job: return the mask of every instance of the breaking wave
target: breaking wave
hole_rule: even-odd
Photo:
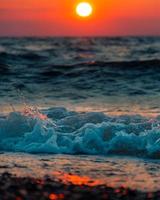
[[[107,155],[124,155],[141,157],[156,158],[160,158],[160,116],[153,119],[143,117],[139,115],[134,115],[132,116],[126,115],[115,117],[106,115],[102,113],[83,113],[71,112],[64,108],[50,108],[41,112],[30,109],[23,112],[15,112],[11,113],[6,117],[0,117],[0,151],[23,152],[31,153],[76,154],[101,155],[109,156]]]

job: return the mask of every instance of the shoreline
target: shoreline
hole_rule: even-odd
[[[42,179],[38,178],[24,177],[16,177],[7,172],[0,175],[0,199],[3,200],[83,200],[87,199],[102,200],[132,200],[159,199],[160,195],[160,191],[154,192],[145,192],[133,190],[124,187],[116,188],[112,187],[108,187],[104,185],[92,186],[87,185],[78,183],[74,185],[73,183],[66,184],[61,181],[57,181],[54,176],[52,179],[46,176]]]

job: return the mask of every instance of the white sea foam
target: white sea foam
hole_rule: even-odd
[[[102,113],[82,113],[70,112],[63,108],[53,108],[43,111],[42,115],[37,114],[31,115],[27,115],[23,113],[14,112],[9,114],[9,116],[0,119],[0,150],[3,151],[19,152],[38,153],[49,153],[80,154],[89,154],[108,155],[112,154],[119,155],[126,155],[142,157],[160,158],[160,130],[159,125],[160,121],[158,117],[154,119],[148,119],[141,116],[125,116],[113,117],[107,116]]]

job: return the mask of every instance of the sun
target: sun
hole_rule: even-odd
[[[93,10],[93,8],[91,4],[87,2],[83,2],[79,3],[76,7],[76,11],[77,15],[79,15],[81,17],[88,17],[92,14]]]

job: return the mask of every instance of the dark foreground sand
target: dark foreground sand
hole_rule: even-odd
[[[160,192],[150,193],[144,193],[127,189],[128,188],[118,188],[116,189],[101,185],[102,186],[95,186],[91,187],[91,186],[82,185],[64,184],[64,183],[52,180],[48,176],[43,179],[27,178],[18,178],[13,176],[8,173],[5,173],[0,176],[0,200],[64,200],[92,200],[90,199],[99,200],[103,200],[101,199],[108,200],[132,200],[155,199],[160,200]]]

